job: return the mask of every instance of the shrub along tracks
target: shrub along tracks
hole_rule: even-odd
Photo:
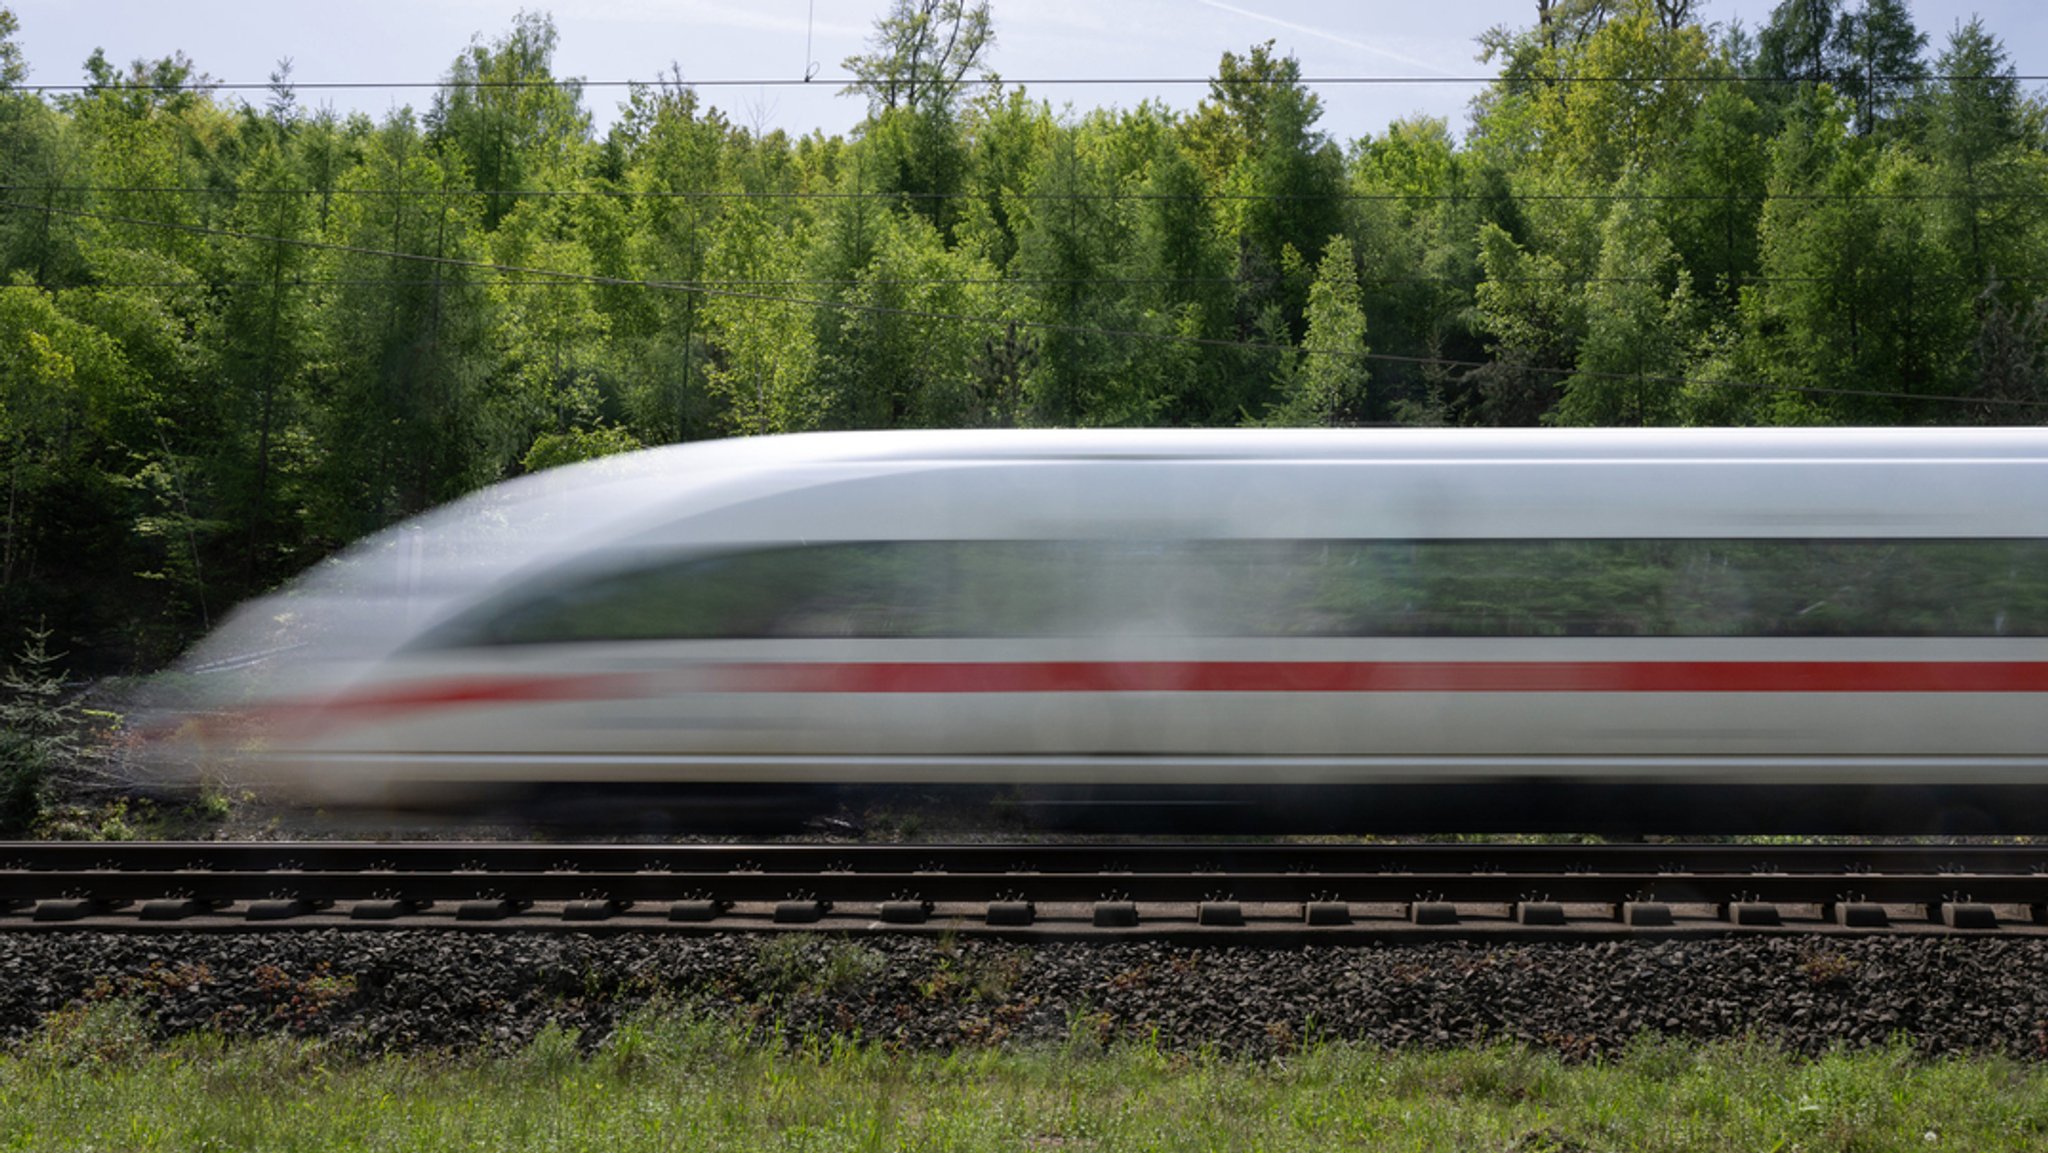
[[[695,932],[792,929],[1060,938],[1184,938],[1218,945],[1455,936],[1486,938],[1700,935],[1736,933],[2048,933],[2048,848],[1974,845],[1661,845],[1096,843],[995,845],[395,843],[308,842],[0,843],[0,931],[196,929],[231,931],[352,927]]]

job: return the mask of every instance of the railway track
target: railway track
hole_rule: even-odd
[[[712,930],[783,928],[1059,934],[1192,933],[1205,937],[1354,937],[1396,933],[1626,934],[1750,931],[2048,933],[2048,848],[1945,846],[1074,844],[1046,845],[563,845],[524,843],[161,843],[0,843],[0,931],[179,928],[243,931],[338,926]]]

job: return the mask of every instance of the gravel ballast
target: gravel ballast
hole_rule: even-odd
[[[207,1030],[233,1036],[279,1033],[325,1037],[369,1051],[515,1049],[553,1021],[599,1043],[622,1018],[653,1001],[796,1037],[838,1035],[926,1050],[1003,1044],[1136,1041],[1258,1055],[1288,1052],[1316,1040],[1443,1048],[1512,1040],[1580,1059],[1616,1052],[1644,1033],[1703,1040],[1754,1037],[1800,1052],[1888,1044],[1903,1036],[1924,1053],[1998,1052],[2029,1060],[2048,1058],[2048,940],[1878,936],[1818,941],[1788,937],[1501,944],[1457,941],[1284,948],[1198,948],[1160,943],[1040,943],[805,935],[608,935],[336,930],[279,934],[23,933],[0,935],[0,1037],[22,1039],[54,1012],[105,999],[132,1002],[163,1035]]]

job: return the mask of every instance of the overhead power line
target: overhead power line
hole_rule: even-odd
[[[1484,190],[1421,194],[1398,192],[1267,193],[1197,192],[1193,193],[1113,192],[1034,193],[1002,190],[1003,200],[1029,202],[1337,202],[1432,203],[1501,200],[1530,203],[1767,203],[1771,202],[1824,203],[2030,202],[2048,200],[2048,188],[2022,191],[1895,193],[1776,192],[1753,195],[1736,193],[1583,192],[1579,193],[1494,193]],[[989,194],[974,189],[948,192],[802,190],[672,189],[477,189],[444,187],[408,189],[337,187],[238,188],[172,185],[0,185],[0,194],[55,196],[78,195],[183,195],[227,198],[293,196],[386,199],[423,198],[585,199],[718,201],[739,200],[930,202],[979,199]]]
[[[1231,85],[1370,86],[1449,86],[1506,83],[1540,85],[1564,84],[1633,85],[1682,83],[1782,85],[1816,83],[1811,76],[1718,74],[1564,74],[1541,76],[1467,75],[1387,75],[1241,76],[1226,82]],[[523,80],[345,81],[291,81],[281,86],[292,90],[346,90],[537,89],[572,87],[583,89],[766,87],[858,87],[863,81],[856,75],[826,77],[787,76],[631,79],[583,79],[571,77]],[[1208,76],[1031,77],[961,77],[959,86],[1063,87],[1068,86],[1184,87],[1227,83]],[[101,91],[159,93],[272,90],[281,87],[276,81],[196,81],[173,86],[142,80],[21,85],[18,90],[41,92],[92,92]],[[1954,83],[1995,81],[2048,82],[2048,75],[2026,74],[1858,74],[1858,78],[1875,83]]]
[[[886,277],[745,279],[715,277],[665,280],[661,286],[680,291],[707,291],[730,288],[1004,287],[1068,287],[1251,286],[1276,282],[1278,276],[1158,277],[1097,276],[1078,278],[1015,276],[981,277]],[[447,283],[441,280],[376,277],[287,276],[279,278],[233,280],[175,279],[95,279],[71,285],[30,285],[45,291],[163,288],[210,291],[243,288],[428,287]],[[1990,275],[1983,277],[1943,274],[1812,276],[1769,276],[1737,273],[1728,278],[1737,286],[1789,284],[1924,285],[1953,284],[1984,285],[2048,283],[2048,275]],[[1572,286],[1627,284],[1671,286],[1676,278],[1657,276],[1471,276],[1376,275],[1366,272],[1358,277],[1361,284],[1426,284],[1464,286],[1480,284],[1538,284]],[[494,282],[503,287],[538,288],[587,288],[595,286],[581,280],[500,278]]]
[[[323,241],[258,234],[200,225],[0,200],[0,210],[50,213],[192,234],[253,241],[473,271],[600,285],[690,292],[757,303],[901,317],[1116,340],[1133,340],[1234,350],[1334,356],[1373,362],[1470,370],[1492,367],[1492,362],[1305,347],[1276,342],[1234,340],[1011,317],[981,315],[705,287],[691,282],[608,276]],[[2028,409],[2048,409],[2048,402],[2015,398],[1988,398],[1790,385],[1720,379],[1698,380],[1654,374],[1615,373],[1520,364],[1516,370],[1558,377],[1581,377],[1674,387],[1710,388]]]

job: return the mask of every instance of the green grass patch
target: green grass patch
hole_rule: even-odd
[[[1317,1045],[1286,1058],[1257,1061],[1093,1044],[1085,1026],[1065,1048],[914,1055],[838,1038],[793,1046],[674,1007],[641,1012],[593,1047],[553,1027],[512,1055],[363,1057],[306,1040],[155,1039],[134,1007],[117,1002],[55,1014],[36,1035],[0,1056],[0,1149],[15,1150],[941,1150],[1282,1149],[1467,1150],[2019,1150],[2048,1146],[2048,1071],[1999,1059],[1920,1059],[1904,1048],[1801,1059],[1760,1044],[1693,1045],[1645,1039],[1614,1061],[1582,1065],[1511,1046],[1431,1053]]]

